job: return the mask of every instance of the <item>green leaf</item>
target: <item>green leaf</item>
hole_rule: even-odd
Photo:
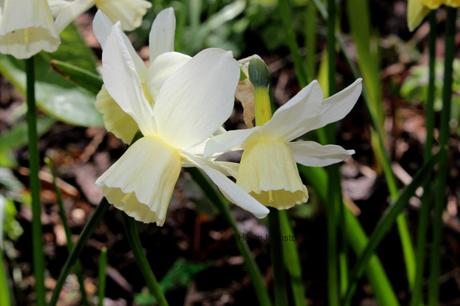
[[[409,199],[413,196],[415,192],[424,182],[427,176],[431,175],[431,172],[435,164],[439,158],[438,154],[429,160],[417,173],[410,184],[404,188],[393,205],[389,206],[372,234],[366,247],[362,252],[356,264],[352,274],[350,283],[345,296],[345,301],[344,305],[349,305],[350,302],[357,285],[358,281],[370,259],[385,236],[389,231],[395,222],[398,216],[402,213],[409,203]]]
[[[95,99],[93,94],[81,88],[76,87],[75,85],[64,78],[50,68],[50,62],[51,58],[66,62],[87,70],[96,74],[96,69],[95,58],[91,51],[85,44],[75,27],[71,26],[66,29],[61,35],[62,39],[62,43],[58,51],[52,54],[41,53],[36,58],[36,86],[37,106],[44,112],[55,118],[70,124],[82,126],[103,126],[102,118],[95,108]],[[0,72],[24,95],[26,88],[25,82],[24,63],[6,55],[0,55]]]

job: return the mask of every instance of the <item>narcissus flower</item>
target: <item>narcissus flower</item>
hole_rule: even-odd
[[[153,106],[162,84],[169,76],[191,59],[190,56],[172,51],[174,50],[175,22],[174,10],[171,7],[160,12],[157,16],[152,25],[149,37],[150,64],[146,66],[128,42],[128,38],[123,34],[123,38],[126,42],[130,53],[136,65],[136,69],[141,81],[143,92],[149,104]],[[104,86],[97,96],[96,103],[97,109],[103,114],[104,122],[106,129],[114,134],[126,143],[130,143],[138,129],[136,124],[132,118],[122,110],[112,98]],[[93,22],[93,29],[98,40],[103,48],[107,37],[111,30],[113,25],[111,21],[102,11],[98,11]]]
[[[142,0],[48,0],[54,15],[56,18],[56,27],[60,32],[78,16],[96,4],[97,8],[101,10],[114,22],[120,21],[123,29],[127,31],[133,30],[141,25],[143,17],[151,6],[150,1]]]
[[[243,150],[243,152],[237,177],[237,183],[263,204],[281,209],[286,209],[308,201],[308,191],[301,181],[297,168],[296,163],[308,166],[325,166],[339,162],[354,154],[354,150],[348,150],[336,145],[322,145],[313,141],[293,140],[312,130],[320,128],[328,124],[342,119],[354,106],[361,92],[361,79],[359,79],[350,86],[333,96],[323,101],[323,95],[319,84],[315,81],[303,89],[293,98],[278,109],[273,115],[272,119],[263,125],[248,129],[230,131],[212,138],[206,143],[205,156],[213,156],[231,150]]]
[[[122,31],[118,22],[105,40],[102,58],[102,76],[107,91],[123,111],[130,115],[144,136],[135,142],[97,181],[108,201],[134,218],[143,222],[154,222],[160,225],[164,223],[168,206],[182,166],[200,168],[219,188],[228,199],[259,217],[263,217],[268,213],[268,209],[262,205],[224,175],[214,163],[202,157],[203,143],[216,132],[233,111],[234,95],[239,77],[239,66],[230,53],[220,49],[206,49],[195,56],[164,81],[155,98],[153,107],[145,93],[144,86],[139,71],[139,64],[133,54],[133,50]]]
[[[28,58],[41,51],[53,52],[57,49],[60,43],[59,33],[55,27],[53,18],[50,9],[46,0],[6,0],[0,2],[0,53],[10,54],[20,59]]]
[[[410,31],[413,31],[423,20],[430,10],[433,10],[438,8],[442,5],[453,7],[460,7],[460,0],[408,0],[407,17],[408,26]]]

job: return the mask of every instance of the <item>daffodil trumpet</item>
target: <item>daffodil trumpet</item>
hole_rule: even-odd
[[[346,89],[323,101],[323,95],[318,82],[314,81],[302,90],[294,97],[278,109],[270,120],[262,125],[247,129],[230,131],[212,138],[207,143],[205,149],[205,156],[214,157],[231,150],[244,150],[236,179],[238,184],[264,205],[282,209],[286,209],[308,201],[308,192],[301,180],[297,168],[296,163],[307,166],[322,167],[342,161],[354,154],[354,150],[348,150],[336,145],[322,145],[312,141],[294,140],[312,130],[320,128],[328,124],[342,119],[352,109],[359,97],[362,89],[361,79],[358,79]]]
[[[60,44],[59,31],[56,30],[53,17],[50,9],[46,0],[5,0],[0,2],[0,53],[10,54],[19,59],[26,59],[41,51],[54,52]]]
[[[142,74],[148,72],[144,65],[140,62],[122,29],[120,23],[115,23],[108,35],[103,37],[102,76],[106,90],[122,111],[129,115],[144,136],[135,142],[96,182],[109,202],[137,220],[148,223],[164,224],[169,203],[182,167],[196,167],[202,170],[219,188],[229,200],[259,217],[263,217],[268,213],[268,209],[254,199],[222,173],[222,168],[203,156],[204,143],[219,129],[232,112],[236,88],[239,77],[239,66],[230,52],[219,49],[206,49],[190,59],[162,82],[151,103],[145,89]],[[157,56],[153,63],[165,63],[172,56],[172,52],[166,52]]]

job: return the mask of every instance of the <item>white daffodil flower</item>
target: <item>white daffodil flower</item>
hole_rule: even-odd
[[[146,66],[129,43],[128,38],[123,34],[123,38],[135,63],[135,68],[140,78],[144,94],[149,104],[153,106],[162,84],[169,76],[191,59],[189,55],[174,52],[175,22],[174,10],[171,7],[160,12],[155,19],[152,25],[149,38],[150,64]],[[97,96],[96,103],[96,107],[103,115],[105,128],[126,143],[130,143],[138,129],[134,120],[120,108],[112,98],[104,87]],[[111,21],[102,11],[98,11],[93,22],[93,29],[97,38],[103,49],[107,37],[111,30],[113,25]]]
[[[205,156],[213,156],[231,150],[244,150],[236,178],[238,184],[260,202],[266,205],[281,209],[286,209],[308,201],[308,191],[301,181],[297,168],[296,163],[308,166],[325,166],[339,162],[354,154],[354,150],[348,150],[336,145],[322,145],[312,141],[294,140],[306,133],[341,119],[353,108],[362,90],[361,79],[359,79],[342,91],[324,101],[322,91],[318,83],[314,81],[302,90],[294,97],[278,109],[273,115],[272,119],[263,125],[248,129],[230,131],[212,138],[207,143],[205,149]]]
[[[54,52],[60,44],[59,31],[56,30],[50,9],[46,0],[5,0],[0,2],[0,53],[10,54],[19,59],[23,59],[28,58],[41,51]]]
[[[232,114],[234,95],[239,77],[239,66],[230,53],[220,49],[206,49],[195,56],[164,81],[156,96],[153,107],[146,96],[140,70],[132,48],[117,22],[105,40],[102,58],[102,76],[107,91],[123,111],[130,115],[144,136],[130,146],[120,159],[113,164],[96,182],[109,202],[137,220],[148,223],[154,222],[160,225],[164,224],[168,206],[182,166],[194,166],[200,168],[219,188],[228,199],[259,217],[263,217],[268,213],[268,209],[253,198],[229,179],[210,161],[197,154],[197,150],[223,123]],[[161,61],[161,57],[169,57],[168,52],[158,56],[154,61]]]
[[[143,17],[151,6],[151,2],[144,0],[48,0],[54,16],[56,17],[56,26],[59,32],[61,31],[72,22],[75,18],[95,5],[99,9],[102,11],[114,22],[120,21],[124,31],[129,31],[133,30],[141,25]]]

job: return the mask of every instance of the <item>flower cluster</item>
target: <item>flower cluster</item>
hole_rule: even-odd
[[[165,222],[168,206],[182,167],[197,167],[207,175],[230,201],[260,218],[268,214],[267,206],[285,209],[308,201],[308,193],[299,176],[296,163],[311,166],[324,166],[339,162],[349,157],[355,152],[335,145],[322,145],[311,141],[295,140],[309,131],[314,130],[341,119],[353,108],[361,92],[361,83],[360,79],[341,92],[325,100],[317,82],[313,82],[275,112],[272,119],[261,126],[242,130],[226,131],[221,127],[232,113],[236,90],[240,77],[240,66],[229,51],[213,48],[203,50],[193,57],[174,52],[175,17],[172,9],[167,9],[159,13],[152,26],[150,36],[150,63],[147,67],[136,53],[118,22],[114,24],[104,13],[98,12],[94,22],[94,30],[103,49],[102,58],[102,74],[104,86],[98,96],[97,107],[103,114],[106,127],[126,143],[132,142],[138,129],[142,135],[97,181],[108,201],[139,221],[161,225]],[[221,154],[231,150],[244,150],[240,164],[220,162],[216,160]],[[236,176],[236,184],[231,180],[226,176]]]

